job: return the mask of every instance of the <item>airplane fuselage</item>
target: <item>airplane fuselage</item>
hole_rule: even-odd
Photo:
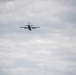
[[[28,28],[31,32],[31,27],[32,26],[28,25]]]

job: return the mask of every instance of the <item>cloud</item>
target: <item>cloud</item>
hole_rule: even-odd
[[[74,59],[72,58],[71,57],[76,54],[72,52],[74,51],[69,49],[75,46],[73,44],[71,47],[71,42],[68,43],[69,39],[69,37],[63,36],[62,34],[62,36],[59,34],[53,34],[52,37],[48,35],[49,38],[41,37],[42,36],[38,37],[31,37],[31,39],[27,37],[29,36],[24,36],[24,37],[22,36],[18,38],[15,37],[11,38],[10,36],[9,40],[7,37],[4,41],[4,39],[2,40],[1,38],[1,43],[0,45],[2,48],[1,56],[2,59],[0,63],[2,65],[3,69],[4,72],[11,74],[31,74],[29,73],[36,74],[40,74],[38,73],[43,74],[45,71],[47,75],[49,72],[50,74],[54,73],[53,74],[59,73],[57,74],[63,74],[67,75],[66,72],[66,68],[68,69],[72,64],[75,65],[75,63],[70,61],[75,61],[71,59]],[[2,43],[3,43],[3,47],[2,47]],[[71,37],[70,40],[72,41]],[[28,39],[23,39],[26,38]],[[72,68],[74,69],[73,66]],[[3,66],[4,64],[4,68]],[[68,71],[70,71],[69,69]],[[73,72],[72,70],[71,72]],[[40,38],[42,39],[39,39]],[[54,66],[55,65],[57,66]]]
[[[31,0],[33,1],[27,0],[16,0],[14,1],[13,1],[5,3],[1,3],[0,12],[0,51],[0,71],[2,75],[31,75],[29,74],[36,75],[70,75],[68,74],[75,75],[76,73],[75,71],[76,63],[75,57],[76,53],[76,34],[75,9],[75,0],[69,0],[69,2],[65,0],[46,0]],[[23,26],[28,23],[29,20],[34,26],[40,26],[40,29],[33,30],[30,32],[27,30],[21,29],[18,27]]]
[[[13,1],[15,0],[0,0],[0,2],[4,2]]]
[[[65,22],[63,23],[70,22],[74,23],[75,21],[74,22],[75,17],[71,14],[74,14],[75,7],[72,6],[74,5],[69,5],[71,6],[67,5],[72,2],[70,2],[67,4],[66,5],[67,2],[64,3],[63,1],[57,1],[57,3],[54,1],[56,0],[52,1],[47,0],[49,1],[42,1],[44,0],[40,1],[32,1],[30,4],[30,1],[25,1],[23,0],[23,2],[21,1],[17,1],[6,4],[6,7],[4,9],[6,10],[3,12],[7,13],[7,15],[5,14],[2,15],[1,13],[2,17],[1,18],[1,21],[3,17],[3,19],[5,22],[5,23],[9,22],[14,21],[18,22],[19,24],[23,22],[24,24],[24,20],[26,22],[30,21],[29,20],[34,23],[35,22],[36,22],[40,24],[40,23],[44,22],[45,23],[42,23],[46,25],[48,22],[56,24],[61,24],[61,27],[63,22]],[[5,19],[8,18],[8,20]]]

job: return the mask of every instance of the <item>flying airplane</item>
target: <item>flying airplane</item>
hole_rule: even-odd
[[[41,28],[39,27],[34,27],[34,26],[30,24],[30,21],[27,26],[26,24],[25,27],[19,27],[21,28],[28,29],[30,32],[32,29]]]

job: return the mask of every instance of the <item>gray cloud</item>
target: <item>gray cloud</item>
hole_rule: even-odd
[[[5,4],[3,3],[1,3],[0,8],[0,45],[0,74],[3,75],[32,75],[30,74],[35,75],[74,75],[76,74],[75,70],[76,66],[76,31],[75,12],[75,6],[76,1],[74,0],[69,0],[69,2],[65,0],[43,0],[31,0],[33,1],[27,0],[15,0],[13,3],[12,1]],[[33,30],[30,32],[27,30],[21,29],[18,27],[23,26],[28,23],[29,20],[34,26],[40,26],[40,29]]]
[[[15,0],[0,0],[0,2],[4,2],[13,1]]]

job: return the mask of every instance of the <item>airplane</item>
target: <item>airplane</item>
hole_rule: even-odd
[[[41,28],[39,27],[34,27],[34,26],[30,24],[30,21],[27,26],[26,24],[25,27],[19,27],[21,28],[28,29],[30,32],[32,29]]]

